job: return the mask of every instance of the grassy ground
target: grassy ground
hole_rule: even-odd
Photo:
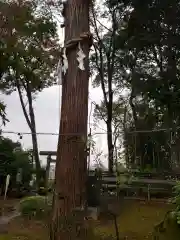
[[[160,203],[129,202],[123,209],[118,219],[118,227],[120,234],[121,239],[141,240],[145,239],[149,240],[152,239],[152,233],[154,225],[158,223],[163,219],[165,214],[165,213],[172,207],[166,204]],[[48,240],[48,227],[44,223],[36,221],[24,220],[19,218],[11,222],[9,226],[9,230],[7,235],[0,235],[0,240]],[[94,223],[93,225],[97,240],[104,236],[105,237],[112,236],[107,239],[113,239],[115,236],[115,231],[113,221],[103,218],[101,220]],[[172,233],[168,237],[164,238],[164,234],[160,240],[177,240],[172,237]]]

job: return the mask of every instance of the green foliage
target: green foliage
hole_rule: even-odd
[[[162,1],[155,2],[151,1],[141,4],[140,1],[132,1],[133,9],[130,16],[127,29],[129,36],[127,43],[128,51],[132,57],[128,63],[129,69],[129,79],[127,79],[131,93],[131,100],[130,104],[133,112],[134,121],[133,126],[129,126],[129,130],[137,129],[141,131],[155,129],[172,127],[176,128],[179,124],[179,91],[180,87],[179,82],[179,62],[178,64],[180,46],[178,41],[179,35],[179,12],[180,10],[178,2]],[[172,140],[169,132],[143,133],[137,134],[136,136],[130,135],[126,137],[131,155],[131,162],[136,162],[137,157],[144,168],[147,163],[154,167],[163,168],[167,169],[171,168],[170,164],[171,147],[178,145],[179,137],[179,130],[175,129],[172,133]],[[136,146],[131,142],[136,141]],[[173,21],[170,20],[173,13]],[[173,35],[170,29],[174,29]]]
[[[2,124],[5,125],[5,124],[8,120],[6,117],[6,113],[5,109],[6,111],[6,107],[4,103],[5,102],[0,101],[0,116],[2,119]]]
[[[108,56],[112,65],[114,62],[113,75],[111,83],[113,87],[114,102],[121,103],[118,98],[120,89],[128,90],[126,96],[127,102],[120,105],[123,110],[123,104],[126,105],[131,114],[125,124],[124,145],[126,153],[126,161],[130,166],[139,165],[144,169],[148,164],[151,168],[159,170],[163,168],[169,171],[172,167],[172,151],[176,163],[180,164],[179,157],[179,151],[173,149],[178,149],[180,138],[180,132],[177,128],[180,124],[179,116],[180,112],[180,99],[179,95],[180,91],[180,83],[179,79],[180,73],[179,63],[180,51],[180,45],[178,40],[180,35],[179,25],[180,6],[179,1],[155,1],[151,0],[147,1],[115,1],[117,0],[110,1],[106,0],[104,14],[101,12],[101,18],[105,18],[108,23],[109,29],[102,24],[98,24],[98,33],[104,32],[102,39],[96,38],[97,51],[92,57],[92,69],[97,76],[94,81],[96,87],[104,82],[105,90],[104,98],[109,97],[108,77],[112,74],[111,69],[108,64]],[[95,116],[100,119],[107,121],[108,117],[107,104],[105,100],[102,105],[96,107]],[[116,23],[116,28],[114,36],[113,34],[113,22],[112,13],[115,13]],[[112,106],[111,110],[113,121],[117,118]],[[112,50],[110,43],[114,46],[115,55],[112,55]],[[128,132],[132,132],[137,130],[141,133],[133,134],[128,134]],[[158,130],[172,128],[172,132]],[[121,120],[122,112],[117,114]],[[151,133],[151,131],[155,129],[159,131]],[[147,133],[143,133],[144,130],[150,131]]]
[[[26,91],[30,84],[31,91],[35,92],[40,91],[44,88],[54,83],[54,79],[51,74],[57,62],[58,52],[58,48],[56,30],[56,25],[51,19],[49,15],[37,14],[38,5],[33,1],[26,1],[19,5],[18,2],[12,0],[7,2],[0,2],[1,15],[7,21],[4,21],[0,43],[0,60],[2,64],[1,68],[1,83],[0,85],[3,91],[9,92],[14,91],[18,84],[22,90]]]
[[[34,196],[30,197],[27,197],[22,200],[21,200],[19,208],[21,215],[26,217],[33,218],[31,217],[40,218],[47,217],[51,209],[51,204],[49,203],[47,198],[42,196]]]
[[[44,187],[40,187],[38,193],[40,194],[38,195],[45,196],[46,196],[48,192],[48,190]]]
[[[132,174],[129,172],[128,171],[123,164],[119,163],[118,164],[116,173],[116,177],[118,185],[119,188],[123,188],[125,185],[130,184],[133,178]]]
[[[175,206],[175,208],[173,212],[171,213],[172,217],[176,219],[178,225],[180,225],[180,182],[177,182],[176,186],[174,188],[174,195],[175,195],[171,200],[171,201]]]
[[[121,102],[120,98],[119,101],[115,102],[114,100],[113,104],[112,109],[113,125],[116,126],[117,124],[121,124],[121,125],[123,124],[123,120],[124,106],[123,101]],[[102,120],[106,122],[107,120],[107,109],[105,105],[105,104],[104,100],[101,104],[101,105],[96,104],[96,105],[94,113],[95,120]]]
[[[28,152],[24,151],[21,147],[21,144],[18,142],[14,142],[10,139],[6,138],[3,138],[1,135],[0,140],[0,175],[1,183],[0,183],[2,186],[4,182],[7,175],[10,174],[11,176],[11,187],[15,187],[16,185],[16,176],[20,168],[21,170],[22,168],[22,182],[24,186],[29,184],[30,179],[31,181],[32,168],[32,164],[30,159],[29,158]]]
[[[51,86],[56,83],[55,71],[59,56],[59,48],[56,25],[51,16],[45,7],[41,1],[34,0],[20,1],[10,0],[8,1],[0,1],[0,11],[1,19],[3,19],[3,24],[1,27],[0,52],[0,60],[1,64],[0,69],[0,90],[4,93],[9,94],[14,91],[18,92],[20,101],[25,118],[30,130],[34,135],[32,136],[34,157],[36,165],[36,173],[37,185],[40,181],[40,162],[38,152],[38,147],[36,134],[36,127],[35,116],[33,106],[33,101],[39,92],[45,88]]]
[[[26,156],[26,160],[28,159],[25,152],[21,149],[21,144],[18,142],[14,142],[10,139],[1,137],[0,140],[0,144],[1,162],[1,168],[0,170],[1,174],[5,174],[6,175],[10,173],[8,170],[8,166],[11,166],[11,168],[16,168],[22,166],[25,164],[25,159],[22,158]],[[16,150],[17,148],[19,148],[17,153]]]

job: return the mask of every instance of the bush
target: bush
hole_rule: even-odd
[[[176,220],[177,224],[180,225],[180,182],[178,181],[174,188],[174,192],[175,196],[171,199],[171,201],[175,206],[175,208],[173,212],[172,211],[172,215]]]
[[[49,213],[51,209],[51,202],[48,201],[47,197],[39,196],[30,196],[32,197],[27,197],[22,200],[21,199],[20,206],[20,211],[21,215],[27,217],[31,218],[33,217],[40,218],[48,216]]]
[[[46,196],[48,192],[48,190],[44,187],[40,187],[38,191],[38,194],[42,196]]]

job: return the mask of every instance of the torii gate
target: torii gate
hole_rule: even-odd
[[[52,159],[52,156],[57,156],[57,151],[40,151],[39,154],[41,156],[47,156],[46,172],[46,187],[48,184],[49,175],[50,167],[51,163],[56,163],[56,159]]]

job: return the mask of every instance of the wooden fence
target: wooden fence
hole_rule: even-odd
[[[133,173],[128,172],[120,173],[120,175],[127,176],[125,175],[130,176],[131,174],[131,179],[128,181],[122,184],[118,181],[118,177],[114,175],[109,175],[108,173],[104,172],[102,175],[101,179],[101,183],[104,191],[109,190],[107,191],[114,192],[117,194],[121,194],[122,193],[126,195],[127,196],[134,196],[132,195],[140,196],[142,195],[147,197],[149,201],[154,195],[157,198],[161,198],[168,197],[172,196],[173,191],[173,187],[175,186],[177,181],[180,177],[180,174],[169,173],[169,174],[162,173],[157,176],[156,172],[155,174],[147,173],[141,173],[137,172]]]

